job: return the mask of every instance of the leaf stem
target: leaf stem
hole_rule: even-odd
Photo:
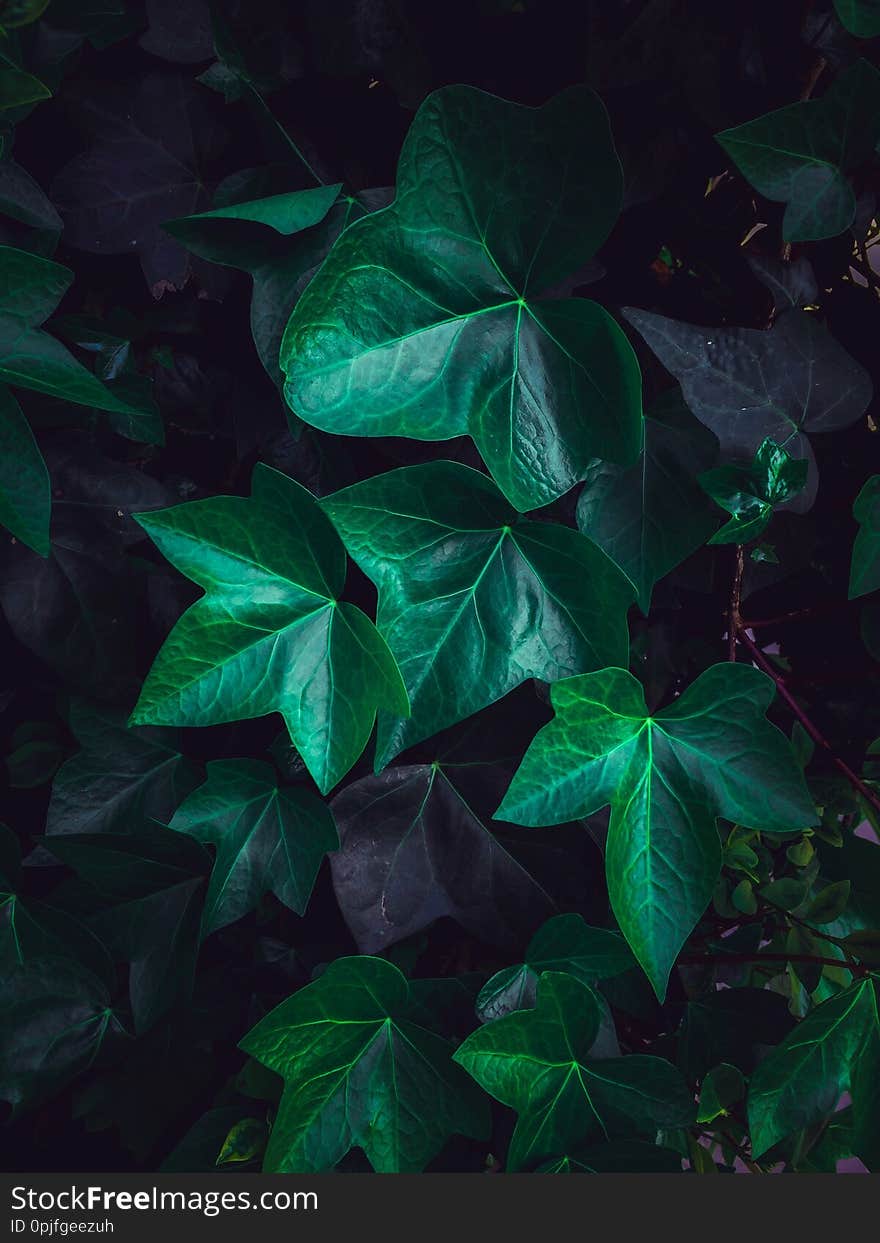
[[[838,769],[876,812],[880,815],[880,799],[835,752],[829,742],[800,706],[789,690],[783,679],[772,667],[758,646],[745,632],[742,623],[737,637],[750,653],[754,661],[775,683],[777,690],[814,742],[824,750]]]
[[[322,186],[326,184],[318,175],[301,150],[291,137],[285,128],[278,120],[266,102],[260,91],[250,81],[244,81],[246,85],[260,108],[276,128],[299,160],[318,185]]]
[[[734,572],[730,596],[728,622],[728,661],[736,663],[736,644],[741,625],[740,611],[742,584],[744,569],[744,549],[742,544],[736,544],[735,549]]]

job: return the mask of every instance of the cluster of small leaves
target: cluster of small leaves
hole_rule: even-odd
[[[10,0],[0,6],[0,592],[6,671],[0,684],[0,729],[8,806],[0,826],[0,1088],[23,1167],[87,1165],[187,1171],[827,1172],[844,1162],[880,1169],[880,666],[880,472],[874,399],[880,302],[880,6],[868,0],[823,1],[797,24],[678,0],[587,7],[566,25],[531,1],[472,5],[466,19],[386,1],[288,6],[277,0]]]

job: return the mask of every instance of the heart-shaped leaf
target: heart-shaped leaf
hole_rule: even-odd
[[[488,477],[457,463],[442,461],[388,472],[333,494],[321,502],[339,531],[350,555],[379,588],[377,623],[401,670],[413,712],[406,721],[380,717],[377,739],[377,771],[402,750],[489,705],[532,676],[550,682],[573,673],[627,661],[626,609],[632,599],[633,588],[607,557],[587,538],[561,525],[520,520]]]
[[[745,543],[760,536],[767,527],[775,506],[786,502],[804,488],[807,479],[808,462],[793,460],[789,454],[771,439],[767,437],[759,447],[750,466],[724,465],[699,475],[700,487],[733,517],[709,539],[710,544]]]
[[[353,1145],[362,1148],[376,1172],[419,1172],[454,1132],[483,1139],[488,1131],[488,1106],[452,1061],[450,1044],[408,1018],[412,1003],[408,982],[397,968],[380,958],[337,958],[321,977],[276,1007],[241,1040],[241,1049],[284,1078],[285,1089],[271,1133],[263,1169],[272,1172],[316,1172],[333,1168]]]
[[[718,815],[767,832],[790,832],[817,822],[816,812],[786,737],[763,717],[774,696],[773,682],[754,667],[729,663],[708,668],[677,700],[653,715],[646,710],[642,685],[624,669],[610,669],[557,682],[550,690],[556,717],[535,736],[495,817],[530,825],[546,825],[588,816],[610,803],[613,810],[606,847],[606,871],[611,905],[621,929],[661,1000],[676,955],[711,899],[721,866],[722,850],[715,822]]]
[[[155,660],[131,718],[131,724],[214,724],[281,712],[294,743],[322,792],[335,785],[359,757],[370,735],[378,706],[404,716],[409,706],[394,660],[372,623],[354,605],[339,602],[345,579],[345,552],[332,526],[310,493],[281,473],[258,463],[253,472],[251,498],[220,496],[138,516],[138,521],[169,560],[206,592],[179,620]]]
[[[636,459],[640,445],[641,386],[638,365],[615,321],[594,301],[537,297],[583,265],[607,237],[619,211],[622,177],[603,106],[588,88],[571,88],[536,110],[509,103],[469,87],[453,86],[436,91],[422,105],[410,129],[399,162],[394,205],[356,222],[343,234],[294,310],[280,349],[287,402],[302,419],[327,432],[437,440],[470,434],[508,502],[521,511],[542,506],[569,490],[596,456],[626,464]]]

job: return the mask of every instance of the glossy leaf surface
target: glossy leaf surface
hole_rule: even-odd
[[[140,523],[166,557],[206,592],[180,619],[155,660],[130,721],[134,723],[205,725],[281,712],[294,743],[322,792],[328,791],[348,770],[365,747],[379,706],[405,715],[408,705],[397,668],[382,638],[361,610],[339,600],[345,581],[345,552],[335,532],[309,492],[284,475],[259,463],[253,472],[251,498],[217,497],[138,517]]]
[[[560,525],[520,520],[488,477],[454,462],[436,462],[389,472],[334,494],[322,502],[353,558],[379,588],[377,623],[402,672],[413,714],[405,721],[380,717],[375,764],[378,770],[400,751],[487,706],[532,676],[547,681],[627,660],[626,609],[632,598],[632,586],[590,539]]]
[[[272,767],[251,760],[218,760],[207,763],[207,779],[176,811],[169,826],[217,849],[203,916],[203,936],[232,923],[255,908],[264,894],[270,892],[299,915],[305,912],[323,856],[339,845],[332,815],[320,799],[304,787],[278,787]]]
[[[569,975],[547,971],[540,977],[535,1008],[517,1011],[477,1030],[456,1051],[455,1058],[488,1093],[519,1114],[506,1165],[511,1172],[534,1166],[550,1157],[621,1135],[654,1136],[659,1127],[686,1125],[693,1119],[694,1107],[685,1083],[672,1065],[657,1057],[638,1055],[592,1061],[586,1056],[598,1029],[600,1011],[593,991]]]
[[[452,1047],[443,1039],[408,1019],[412,1003],[408,982],[396,967],[378,958],[337,958],[320,978],[276,1007],[241,1042],[242,1049],[285,1079],[285,1090],[271,1133],[263,1168],[271,1172],[315,1172],[332,1168],[354,1146],[362,1148],[376,1172],[419,1172],[454,1132],[479,1138],[487,1132],[487,1105],[451,1059]]]
[[[814,806],[784,735],[763,717],[773,698],[773,683],[750,665],[724,664],[707,669],[674,703],[649,716],[641,686],[626,670],[610,669],[557,682],[550,690],[556,717],[535,736],[495,817],[531,825],[553,824],[589,815],[611,802],[612,812],[606,848],[606,871],[611,905],[621,929],[661,999],[676,955],[708,904],[721,867],[721,846],[715,822],[718,815],[767,832],[794,831],[816,822]]]
[[[795,459],[768,437],[760,445],[751,464],[747,467],[725,465],[703,473],[699,478],[700,485],[709,496],[733,517],[708,541],[713,544],[748,542],[759,537],[767,527],[775,506],[789,500],[804,488],[807,480],[808,462]]]
[[[620,209],[621,173],[603,106],[589,90],[573,87],[539,109],[524,108],[464,86],[435,91],[419,109],[400,155],[395,204],[352,225],[340,239],[294,311],[280,349],[287,401],[298,416],[327,432],[437,440],[470,434],[508,502],[521,511],[543,506],[571,488],[596,455],[627,465],[639,454],[641,411],[639,370],[626,339],[608,313],[590,300],[535,299],[587,261],[607,236]]]

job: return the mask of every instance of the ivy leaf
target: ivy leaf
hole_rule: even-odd
[[[319,978],[279,1005],[249,1032],[239,1047],[285,1079],[285,1089],[272,1130],[263,1168],[268,1172],[317,1172],[333,1168],[353,1146],[362,1148],[376,1173],[419,1172],[454,1132],[480,1139],[488,1135],[488,1106],[452,1061],[448,1042],[410,1020],[410,987],[399,969],[379,958],[337,958]]]
[[[375,764],[378,771],[399,752],[482,709],[533,677],[551,682],[576,672],[627,662],[626,609],[632,599],[632,586],[591,540],[561,525],[521,520],[487,476],[457,463],[441,461],[389,472],[341,490],[320,502],[339,531],[351,556],[379,589],[377,625],[399,664],[413,713],[405,722],[380,716]]]
[[[86,368],[76,361],[64,346],[39,327],[52,313],[73,281],[73,273],[68,269],[31,253],[6,246],[0,246],[0,380],[13,386],[30,389],[69,401],[103,410],[140,414],[139,408],[116,396]]]
[[[251,498],[219,496],[137,516],[139,522],[168,560],[206,592],[182,617],[161,649],[144,684],[130,723],[210,725],[281,712],[292,740],[323,794],[338,782],[364,750],[379,706],[403,716],[408,710],[406,694],[392,656],[374,626],[357,607],[337,601],[344,585],[346,565],[342,543],[311,494],[285,475],[259,463],[253,471]]]
[[[848,32],[859,39],[871,39],[880,35],[880,0],[833,0],[839,19]]]
[[[718,1117],[726,1117],[729,1113],[729,1106],[741,1100],[745,1093],[745,1081],[740,1069],[728,1063],[721,1063],[710,1071],[704,1078],[701,1087],[697,1123],[713,1123]]]
[[[793,1032],[759,1064],[751,1079],[747,1103],[753,1155],[757,1158],[794,1131],[819,1124],[834,1112],[843,1091],[852,1091],[855,1128],[853,1151],[871,1167],[880,1155],[875,1096],[880,1064],[880,1032],[875,981],[863,979],[815,1007],[797,1025]]]
[[[14,397],[5,386],[0,385],[0,524],[41,556],[48,557],[50,548],[49,529],[51,505],[51,493],[49,477],[42,455],[30,427]]]
[[[520,1114],[508,1151],[507,1168],[513,1172],[590,1144],[615,1137],[654,1136],[658,1128],[688,1125],[694,1118],[693,1100],[677,1069],[660,1058],[637,1055],[593,1061],[587,1056],[599,1027],[600,1009],[593,991],[570,975],[547,971],[540,976],[535,1009],[518,1010],[473,1032],[456,1051],[455,1058],[490,1095]]]
[[[51,97],[51,92],[39,79],[24,71],[4,64],[0,69],[0,110],[15,109],[25,105],[36,103]]]
[[[745,543],[757,538],[763,533],[772,517],[774,506],[784,503],[803,489],[807,482],[808,464],[804,459],[796,461],[772,439],[768,438],[761,443],[751,464],[747,467],[727,464],[699,475],[700,486],[720,506],[732,515],[732,519],[711,537],[709,544]]]
[[[569,973],[586,985],[594,985],[600,980],[618,975],[632,968],[636,964],[624,938],[612,931],[587,925],[581,916],[572,912],[552,917],[539,929],[530,942],[523,962],[503,969],[495,973],[479,992],[476,1004],[478,1018],[482,1023],[493,1021],[514,1010],[534,1006],[539,978],[546,971]]]
[[[283,331],[303,286],[344,227],[366,211],[359,199],[340,195],[340,184],[233,203],[211,211],[166,222],[163,228],[201,258],[247,271],[252,276],[251,329],[256,349],[266,371],[279,386],[283,380],[278,361]]]
[[[11,1103],[15,1112],[25,1103],[34,1104],[59,1091],[66,1083],[91,1066],[126,1033],[113,1007],[105,984],[84,967],[66,958],[45,957],[34,960],[0,978],[0,1098]]]
[[[853,515],[860,526],[853,545],[851,562],[848,598],[853,599],[877,590],[880,585],[880,475],[873,475],[864,484],[853,506]]]
[[[709,903],[721,868],[722,849],[715,821],[718,816],[767,832],[789,832],[816,823],[815,809],[785,735],[763,717],[774,696],[773,682],[754,667],[727,663],[705,670],[677,700],[653,715],[648,713],[641,684],[623,669],[610,669],[557,682],[550,688],[555,717],[533,740],[495,817],[529,825],[547,825],[589,816],[610,803],[612,812],[606,847],[606,873],[612,910],[623,933],[662,1002],[670,969],[684,942]]]
[[[696,471],[710,467],[717,455],[717,440],[691,414],[679,398],[656,404],[644,419],[644,444],[637,464],[626,469],[600,460],[589,466],[576,511],[579,529],[598,544],[635,585],[640,609],[647,615],[654,585],[704,543],[716,525],[715,514],[695,482]]]
[[[555,908],[545,892],[489,832],[440,764],[392,768],[354,783],[335,797],[331,805],[339,831],[342,848],[330,857],[335,892],[346,922],[361,953],[377,953],[431,925],[438,917],[452,917],[475,938],[512,947]]]
[[[809,460],[812,480],[796,508],[809,509],[816,492],[816,470],[806,433],[838,431],[859,419],[872,399],[872,383],[868,372],[845,351],[812,312],[793,311],[782,314],[769,330],[700,327],[628,307],[622,314],[637,329],[664,366],[680,381],[686,402],[695,415],[718,436],[722,457],[749,462],[763,441],[769,436],[793,458]]]
[[[198,781],[194,767],[176,748],[176,734],[170,730],[127,728],[125,712],[74,697],[69,710],[69,724],[82,749],[64,763],[55,775],[45,828],[47,835],[122,832],[137,829],[149,818],[164,822]]]
[[[772,294],[775,314],[780,314],[793,309],[802,309],[818,302],[819,296],[818,286],[812,266],[807,258],[802,256],[785,261],[762,255],[746,255],[749,266],[757,278]]]
[[[871,157],[880,134],[880,71],[861,58],[837,77],[822,97],[787,105],[739,126],[716,134],[717,140],[754,188],[768,199],[787,203],[783,220],[783,236],[787,242],[810,241],[837,236],[850,227],[856,215],[856,197],[848,175]]]
[[[251,760],[237,759],[207,762],[207,779],[176,811],[168,826],[218,848],[205,903],[202,936],[230,924],[256,908],[263,895],[270,892],[300,916],[305,912],[323,856],[339,845],[333,818],[326,805],[305,787],[278,787],[271,765]]]
[[[399,162],[394,205],[356,222],[342,235],[295,308],[280,348],[286,399],[296,414],[321,430],[343,434],[439,440],[470,434],[502,492],[516,509],[529,510],[547,504],[573,487],[596,455],[628,465],[640,448],[641,384],[635,356],[617,324],[598,304],[583,299],[543,300],[537,296],[580,268],[607,238],[620,209],[622,176],[603,105],[588,88],[570,88],[539,109],[522,107],[461,85],[436,90],[421,106],[408,133]]]

